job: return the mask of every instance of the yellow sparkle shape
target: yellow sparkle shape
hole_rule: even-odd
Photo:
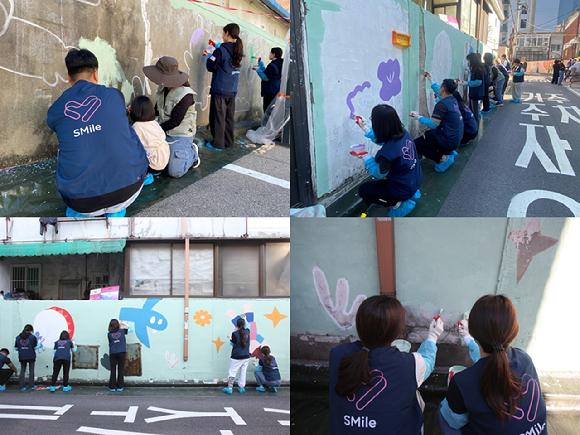
[[[273,323],[274,329],[280,321],[288,317],[289,316],[281,314],[278,310],[275,306],[274,309],[272,313],[263,316],[271,320]]]
[[[202,310],[196,311],[193,317],[195,321],[195,323],[203,327],[210,324],[211,323],[212,315],[207,312],[208,311]]]
[[[212,340],[212,341],[216,346],[216,353],[219,353],[219,351],[222,345],[226,343],[224,341],[223,343],[218,335],[218,338],[216,340]]]

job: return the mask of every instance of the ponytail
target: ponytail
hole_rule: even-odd
[[[246,348],[247,343],[245,331],[245,320],[241,318],[237,320],[237,325],[238,329],[240,332],[240,341],[242,348]]]
[[[367,348],[363,347],[359,352],[342,358],[339,368],[338,377],[338,381],[335,387],[335,391],[339,397],[348,397],[355,393],[360,388],[361,383],[368,385],[371,383],[373,376],[370,369],[369,362],[369,351]]]
[[[231,60],[233,68],[240,68],[242,59],[244,55],[243,54],[243,43],[240,37],[239,38],[240,33],[240,29],[238,25],[234,23],[230,23],[223,28],[224,32],[229,34],[233,38],[237,40],[235,42],[234,53]]]
[[[261,348],[261,351],[265,358],[265,361],[267,365],[270,365],[272,361],[272,359],[270,355],[271,351],[269,347],[270,346],[265,346]]]
[[[34,330],[32,325],[28,324],[27,324],[19,335],[21,339],[25,339],[29,337],[32,333]]]

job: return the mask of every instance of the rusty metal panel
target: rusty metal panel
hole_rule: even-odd
[[[127,344],[126,348],[127,350],[125,363],[124,374],[126,376],[142,376],[141,351],[141,343],[135,343],[133,344]]]
[[[72,365],[72,369],[98,369],[99,353],[99,346],[83,345],[77,345],[77,352],[73,354]]]

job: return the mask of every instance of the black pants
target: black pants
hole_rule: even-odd
[[[469,105],[470,109],[472,112],[477,123],[479,123],[479,100],[477,99],[470,99],[469,101]]]
[[[20,361],[21,365],[21,370],[19,380],[19,385],[20,389],[25,388],[25,376],[27,365],[29,366],[29,387],[31,390],[34,386],[34,380],[35,360],[33,361]]]
[[[119,389],[124,388],[124,367],[126,356],[126,352],[118,353],[109,355],[111,369],[110,374],[109,389]],[[118,370],[118,377],[117,374],[117,368]]]
[[[4,386],[12,375],[14,373],[12,369],[0,369],[0,386]]]
[[[219,98],[212,95],[210,105],[210,111],[209,118],[210,128],[213,138],[211,145],[216,148],[221,149],[229,148],[233,147],[234,137],[235,98]]]
[[[427,130],[424,135],[414,140],[417,152],[427,158],[439,163],[444,155],[450,154],[453,150],[445,148],[438,140],[435,135],[434,130]]]
[[[470,141],[477,137],[478,133],[478,132],[470,134],[466,133],[465,132],[461,142],[462,145],[465,144]]]
[[[264,114],[272,101],[273,101],[277,94],[273,93],[265,93],[263,97],[263,108]]]
[[[364,201],[381,205],[385,207],[389,206],[390,207],[395,206],[397,202],[406,200],[397,197],[392,194],[390,188],[390,183],[387,179],[372,181],[361,184],[358,189],[358,194]]]
[[[63,368],[63,386],[66,387],[69,385],[69,381],[70,361],[66,360],[56,360],[53,364],[52,386],[55,386],[61,367]]]
[[[510,76],[506,77],[503,87],[503,95],[505,95],[505,92],[507,88],[509,81],[509,77]]]
[[[486,87],[485,93],[483,99],[483,111],[489,111],[490,109],[490,102],[488,86],[486,84],[485,88]]]

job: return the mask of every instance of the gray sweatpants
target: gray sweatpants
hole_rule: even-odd
[[[518,83],[512,83],[512,97],[514,100],[521,101],[522,91],[521,92],[521,87],[522,83],[520,82]]]

